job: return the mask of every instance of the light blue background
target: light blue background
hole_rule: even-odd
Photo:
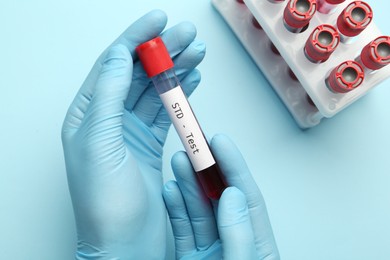
[[[169,17],[169,26],[184,20],[192,21],[198,28],[198,38],[207,43],[207,55],[200,67],[203,80],[190,101],[201,124],[208,136],[221,132],[228,134],[241,149],[264,195],[282,258],[287,260],[370,259],[381,260],[390,259],[390,160],[388,151],[390,146],[390,80],[383,82],[368,95],[334,117],[307,131],[300,130],[258,69],[208,0],[169,0],[118,1],[86,0],[51,1],[2,0],[0,4],[0,146],[0,259],[73,259],[75,243],[75,230],[71,203],[68,191],[60,138],[60,128],[67,108],[98,55],[132,22],[151,9],[160,8],[166,11]],[[375,21],[385,34],[389,35],[389,1],[371,1],[375,14]],[[176,133],[171,130],[167,140],[164,158],[164,179],[172,178],[169,160],[173,153],[182,148]]]

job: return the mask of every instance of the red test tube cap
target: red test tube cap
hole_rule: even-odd
[[[342,35],[344,35],[348,37],[352,37],[356,36],[362,32],[371,22],[373,18],[373,12],[370,6],[366,3],[362,1],[354,1],[347,6],[342,12],[339,16],[337,20],[337,25],[338,29]]]
[[[139,57],[144,69],[146,72],[149,78],[153,77],[161,73],[174,67],[174,64],[164,43],[160,37],[157,37],[144,43],[136,47],[136,51]]]
[[[373,70],[377,70],[389,64],[390,64],[390,36],[380,36],[365,46],[362,50],[360,57],[362,64],[369,69]]]
[[[287,26],[289,30],[299,29],[304,27],[309,24],[310,19],[312,18],[316,11],[317,4],[315,0],[290,0],[286,7],[285,6],[283,17],[284,17],[284,21]]]
[[[361,65],[355,61],[349,60],[351,61],[346,61],[342,63],[332,70],[332,71],[327,79],[327,85],[329,89],[333,92],[338,93],[346,93],[353,90],[361,85],[364,79],[364,71]]]
[[[316,27],[311,34],[308,39],[305,45],[304,51],[306,56],[311,62],[316,63],[320,63],[326,61],[335,50],[339,44],[340,40],[340,36],[337,30],[332,26],[328,24],[323,24]]]

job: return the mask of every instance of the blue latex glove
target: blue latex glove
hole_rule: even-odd
[[[78,241],[76,259],[147,259],[164,258],[166,249],[166,211],[162,197],[162,157],[163,147],[171,122],[154,88],[142,68],[135,54],[136,46],[159,35],[166,25],[167,17],[162,11],[156,10],[145,15],[128,28],[98,59],[76,96],[68,111],[63,125],[62,136],[68,180],[77,227]],[[205,52],[205,44],[195,40],[196,28],[191,23],[182,23],[165,31],[162,36],[171,55],[174,59],[176,71],[186,94],[190,95],[200,81],[200,74],[195,68],[203,59]]]
[[[241,154],[234,144],[225,135],[216,135],[211,141],[210,146],[214,156],[229,186],[223,193],[219,201],[211,203],[201,190],[188,158],[184,152],[177,152],[172,159],[172,166],[177,182],[173,181],[166,182],[163,195],[168,211],[175,239],[176,255],[178,259],[229,259],[233,260],[242,259],[249,260],[253,259],[272,260],[280,259],[263,198]]]

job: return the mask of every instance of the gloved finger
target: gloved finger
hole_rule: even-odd
[[[179,75],[184,75],[186,74],[200,64],[200,62],[204,59],[206,51],[206,46],[204,42],[199,40],[194,40],[190,45],[179,54],[173,58],[175,71],[176,75],[181,76]]]
[[[259,252],[264,256],[268,254],[277,256],[278,252],[274,238],[265,203],[261,193],[253,178],[247,165],[239,150],[229,138],[220,134],[213,137],[210,143],[211,149],[228,185],[237,187],[241,191],[243,192],[246,198],[254,231],[257,250]]]
[[[131,55],[126,47],[118,44],[111,47],[108,52],[103,63],[101,72],[96,83],[96,90],[85,114],[85,119],[82,124],[88,129],[88,136],[98,136],[94,134],[99,134],[99,136],[105,136],[99,141],[104,141],[103,147],[109,149],[111,142],[123,142],[122,133],[122,116],[124,112],[124,101],[127,97],[131,82],[131,76],[133,65]],[[119,146],[113,146],[116,148]]]
[[[156,130],[156,134],[158,135],[157,131],[161,131],[165,135],[171,125],[171,121],[165,108],[161,105],[159,110],[158,111],[154,121],[152,124],[152,127],[153,131]],[[189,74],[181,81],[182,85],[182,88],[186,96],[189,97],[199,84],[199,83],[201,79],[201,75],[199,71],[195,69]]]
[[[203,250],[211,246],[218,238],[218,232],[212,207],[208,199],[204,193],[198,181],[191,164],[185,152],[177,152],[173,157],[171,161],[172,168],[178,184],[183,196],[191,222],[194,234],[196,245],[198,250]]]
[[[245,196],[241,191],[234,187],[228,187],[223,193],[219,201],[217,222],[218,224],[218,229],[223,249],[223,259],[258,259],[256,249],[253,230]]]
[[[201,62],[204,57],[205,53],[205,44],[202,42],[194,41],[181,53],[174,59],[175,65],[175,69],[177,77],[181,81]],[[161,101],[157,92],[153,86],[149,86],[143,93],[138,100],[133,108],[133,112],[139,117],[139,119],[149,126],[155,121],[156,116],[160,109],[162,105]]]
[[[190,220],[185,203],[180,190],[176,182],[174,181],[169,181],[164,185],[163,196],[170,220],[175,241],[176,258],[179,259],[190,252],[196,250],[195,240]]]
[[[196,34],[196,30],[195,26],[191,23],[187,22],[182,22],[170,28],[163,33],[161,37],[165,44],[170,55],[173,59],[190,45],[194,41]],[[148,79],[144,70],[139,61],[135,63],[134,67],[133,84],[138,87],[132,89],[128,98],[125,106],[127,110],[132,111],[134,107],[138,100],[145,90],[149,85],[150,79]],[[196,58],[198,55],[187,55],[190,60]]]
[[[111,46],[117,43],[121,43],[126,46],[132,55],[135,53],[135,47],[141,43],[149,40],[160,34],[165,27],[167,20],[166,14],[160,10],[153,10],[140,18],[126,29],[114,42]],[[108,47],[99,57],[76,95],[69,109],[65,119],[63,129],[68,130],[77,130],[83,120],[85,112],[94,93],[95,85],[103,65],[104,60],[110,47]]]

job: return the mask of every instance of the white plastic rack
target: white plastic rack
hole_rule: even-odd
[[[335,93],[329,90],[325,83],[327,77],[334,68],[346,60],[355,60],[360,54],[363,47],[376,38],[383,35],[372,21],[367,28],[350,43],[340,43],[334,52],[326,62],[316,64],[309,61],[304,53],[304,46],[310,34],[318,25],[325,24],[335,25],[339,14],[353,0],[347,0],[338,6],[337,10],[329,14],[315,13],[306,30],[299,33],[290,32],[283,23],[283,12],[288,2],[273,3],[267,0],[244,0],[244,4],[236,0],[211,0],[214,6],[228,24],[257,65],[262,71],[272,86],[301,128],[310,128],[320,123],[322,118],[330,118],[363,96],[382,81],[390,76],[390,64],[372,73],[366,73],[363,83],[357,88],[347,93]],[[261,30],[254,25],[254,20],[260,24]]]

